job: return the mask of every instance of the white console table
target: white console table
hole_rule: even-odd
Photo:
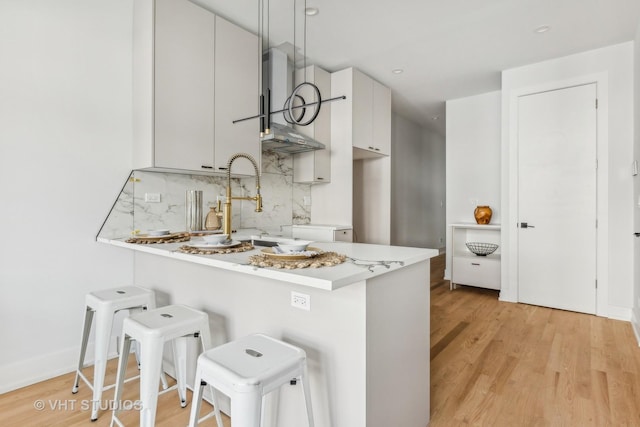
[[[457,284],[500,290],[501,273],[500,264],[500,247],[492,254],[485,256],[479,256],[472,253],[466,246],[466,242],[482,242],[500,244],[501,225],[497,224],[482,225],[469,223],[450,224],[452,236],[452,268],[450,284],[450,289],[454,290]]]

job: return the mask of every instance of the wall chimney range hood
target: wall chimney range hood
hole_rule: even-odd
[[[283,49],[292,51],[293,61],[289,61],[289,55],[283,50],[276,48],[270,48],[269,37],[269,6],[268,1],[265,9],[264,0],[259,0],[259,43],[262,54],[259,69],[259,86],[260,110],[258,115],[235,120],[234,124],[245,120],[260,119],[260,135],[263,151],[270,151],[291,154],[317,150],[326,148],[324,144],[295,130],[292,125],[306,126],[312,123],[318,115],[323,103],[346,99],[346,95],[328,99],[322,99],[321,93],[315,84],[305,81],[299,84],[292,90],[293,71],[296,60],[295,29],[296,31],[295,8],[296,0],[293,0],[294,6],[294,41],[293,45],[287,42],[280,45]],[[302,97],[303,88],[310,89],[314,94],[308,101]],[[306,68],[306,16],[305,14],[304,29],[305,37],[304,68]],[[266,19],[266,40],[265,36],[265,17]]]
[[[262,147],[263,151],[271,151],[281,153],[292,154],[316,150],[325,148],[324,144],[316,140],[301,134],[290,127],[272,121],[271,126],[271,133],[262,137]]]
[[[266,71],[263,75],[263,86],[270,89],[270,94],[267,98],[271,103],[270,110],[272,114],[270,124],[270,133],[266,134],[261,138],[263,151],[271,151],[290,154],[316,150],[325,148],[324,144],[297,131],[287,121],[284,115],[289,113],[287,103],[291,90],[293,75],[293,66],[289,60],[287,53],[277,48],[272,48],[264,55],[263,67]],[[309,107],[319,111],[320,105],[314,105]],[[275,106],[286,106],[279,111]]]

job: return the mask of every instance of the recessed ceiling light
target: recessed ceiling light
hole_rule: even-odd
[[[536,28],[535,28],[534,32],[539,34],[547,32],[551,29],[551,27],[547,25],[543,25]]]
[[[392,70],[392,73],[396,74],[400,74],[404,72],[404,70],[400,68],[397,68]]]
[[[307,7],[305,10],[305,14],[308,16],[314,16],[318,14],[319,13],[319,9],[314,7]]]

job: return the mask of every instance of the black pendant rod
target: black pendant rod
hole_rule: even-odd
[[[328,99],[324,99],[320,102],[316,101],[297,106],[293,106],[292,109],[296,109],[303,108],[327,102],[331,102],[339,100],[343,100],[347,98],[343,95],[344,96],[340,96]],[[266,116],[266,114],[260,114],[253,116],[235,120],[232,122],[233,124],[249,120],[258,118],[262,118]],[[270,114],[282,113],[283,112],[288,111],[288,109],[282,109],[275,111],[271,111]]]

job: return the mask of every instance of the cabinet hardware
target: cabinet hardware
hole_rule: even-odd
[[[471,263],[471,265],[477,266],[481,266],[480,265],[479,263]]]
[[[535,226],[531,225],[526,222],[522,222],[521,224],[520,222],[520,227],[523,228],[535,228]]]
[[[218,170],[226,170],[229,168],[225,167],[218,167]]]
[[[213,166],[203,165],[201,165],[201,168],[206,169],[213,169]]]
[[[318,177],[315,179],[320,180],[324,180],[324,178],[322,177]]]

